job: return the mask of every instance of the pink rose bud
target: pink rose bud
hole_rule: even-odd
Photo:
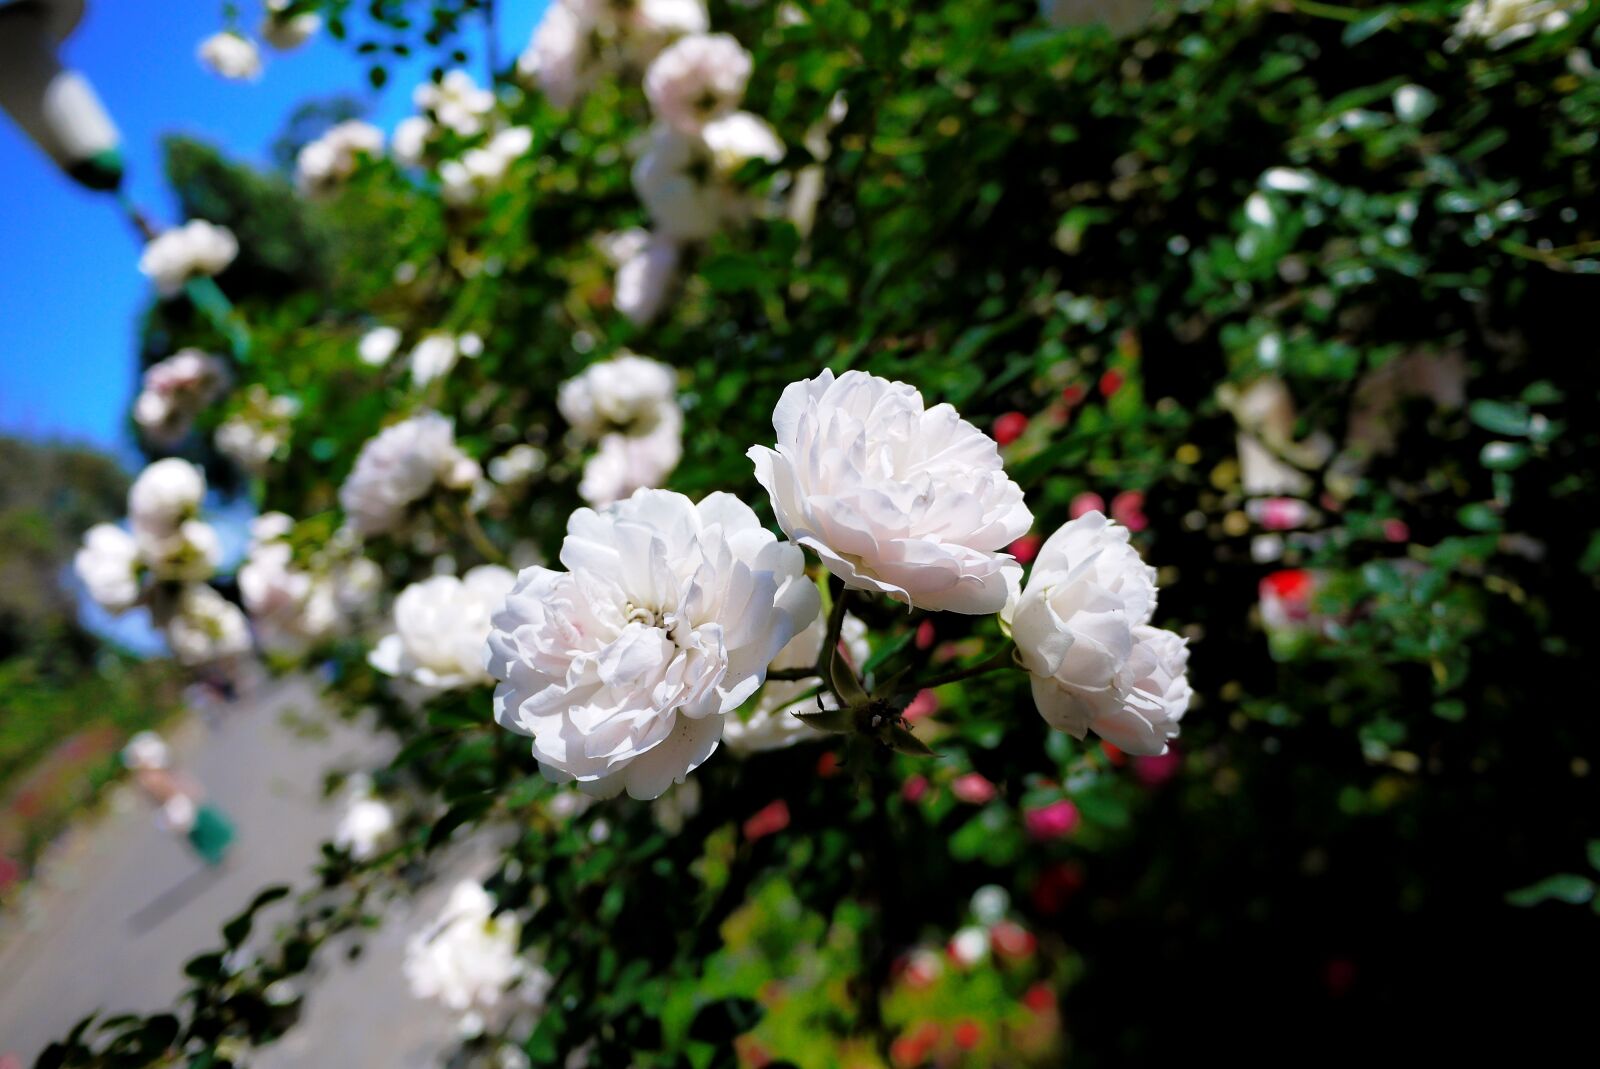
[[[919,650],[927,650],[933,645],[936,638],[936,630],[932,620],[923,620],[918,626],[914,642],[915,647]]]
[[[1069,506],[1069,515],[1071,519],[1077,519],[1090,511],[1106,512],[1105,502],[1101,496],[1091,491],[1086,491],[1074,497]]]
[[[1144,496],[1142,492],[1137,490],[1128,490],[1115,495],[1110,505],[1111,518],[1135,532],[1143,530],[1149,525],[1143,512]]]
[[[1300,499],[1288,497],[1274,497],[1249,502],[1247,512],[1267,529],[1277,531],[1295,529],[1305,525],[1310,517],[1310,506]]]
[[[1006,550],[1021,564],[1028,564],[1035,558],[1042,544],[1042,537],[1036,534],[1031,533],[1021,537],[1009,545]]]
[[[1020,438],[1026,430],[1029,422],[1028,416],[1020,412],[1006,412],[996,419],[993,428],[993,437],[1000,446],[1006,446]]]
[[[1383,533],[1386,540],[1393,543],[1408,542],[1410,538],[1409,526],[1403,520],[1392,518],[1384,521],[1383,526]]]
[[[902,716],[908,721],[915,721],[932,714],[938,709],[938,700],[932,690],[924,689],[919,692],[903,711]]]
[[[919,773],[906,779],[902,784],[901,795],[904,800],[915,805],[927,792],[929,785],[928,779]]]
[[[790,813],[785,800],[778,799],[763,808],[746,820],[743,825],[743,833],[746,840],[753,841],[786,829],[790,822]]]
[[[1134,759],[1134,774],[1141,783],[1149,787],[1157,787],[1171,779],[1181,770],[1181,759],[1177,751],[1169,747],[1166,753],[1160,755],[1140,756]]]
[[[952,793],[960,800],[970,804],[981,805],[993,800],[997,793],[996,789],[992,782],[980,774],[975,772],[962,775],[956,778],[951,785]]]
[[[1028,810],[1024,813],[1024,823],[1030,837],[1036,840],[1045,841],[1063,838],[1071,834],[1080,823],[1080,815],[1075,805],[1068,800],[1062,799],[1044,806]]]

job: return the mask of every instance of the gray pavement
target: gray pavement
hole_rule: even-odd
[[[311,684],[298,680],[269,685],[205,723],[196,717],[173,734],[180,763],[236,823],[238,836],[224,866],[208,871],[181,841],[156,828],[150,808],[129,789],[116,791],[105,814],[68,835],[48,860],[22,908],[0,918],[0,1056],[15,1052],[26,1064],[91,1010],[147,1012],[170,1006],[185,984],[181,966],[192,955],[219,945],[219,927],[267,883],[307,886],[320,843],[330,836],[339,816],[338,804],[321,798],[322,775],[332,767],[367,767],[382,758],[382,746],[369,735],[319,713]],[[454,1029],[444,1012],[410,999],[399,970],[406,935],[444,891],[436,887],[414,904],[397,905],[383,927],[365,938],[362,958],[349,964],[338,954],[322,954],[301,1023],[289,1036],[251,1060],[260,1069],[372,1066],[376,1069],[411,1069],[437,1065]],[[289,907],[283,902],[263,912],[256,931],[269,931]]]

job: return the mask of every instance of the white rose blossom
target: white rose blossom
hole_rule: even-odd
[[[596,451],[585,463],[578,489],[580,497],[592,506],[598,507],[624,499],[638,489],[658,487],[676,467],[682,457],[682,416],[677,407],[662,410],[653,429],[641,435],[611,433],[603,436]]]
[[[668,413],[679,411],[676,399],[676,373],[669,365],[623,350],[612,358],[591,364],[578,375],[562,384],[557,393],[557,408],[577,433],[596,441],[608,432],[635,435],[649,433]]]
[[[295,652],[307,643],[325,638],[339,630],[343,615],[334,578],[314,573],[294,562],[292,547],[286,539],[293,522],[283,513],[267,513],[252,521],[252,540],[246,561],[238,568],[237,579],[241,600],[265,647]]]
[[[1175,735],[1191,695],[1184,674],[1188,651],[1180,636],[1149,626],[1156,604],[1155,570],[1143,562],[1128,541],[1129,530],[1092,511],[1062,526],[1041,546],[1026,587],[1004,614],[1024,667],[1029,671],[1036,704],[1048,725],[1082,739],[1091,730],[1131,754],[1160,754]]]
[[[391,326],[378,326],[363,335],[358,344],[358,356],[362,363],[374,367],[380,367],[388,363],[401,344],[402,334],[398,329]]]
[[[321,136],[303,146],[296,158],[296,183],[301,192],[310,195],[320,195],[330,192],[346,181],[355,173],[363,158],[378,158],[383,153],[384,137],[382,131],[371,124],[360,120],[350,120],[334,125]]]
[[[175,296],[191,278],[220,274],[238,254],[238,241],[229,229],[202,220],[196,219],[160,233],[145,246],[139,261],[139,270],[154,282],[160,295],[166,297]]]
[[[221,556],[221,541],[214,528],[196,518],[180,522],[173,530],[159,530],[148,527],[135,526],[135,539],[138,545],[141,559],[157,579],[181,581],[198,581],[207,579],[216,573]]]
[[[468,150],[459,160],[449,160],[440,166],[441,194],[447,203],[458,206],[471,203],[502,183],[513,162],[526,154],[532,146],[533,136],[530,127],[513,127],[498,132],[483,146]]]
[[[160,607],[155,616],[175,657],[180,663],[193,666],[227,660],[247,654],[252,647],[248,623],[241,610],[209,586],[201,583],[191,583],[184,586],[171,604]]]
[[[277,51],[289,51],[299,48],[319,32],[322,26],[322,19],[319,14],[312,12],[288,14],[289,0],[265,0],[266,13],[259,30],[260,36]]]
[[[407,681],[430,693],[490,683],[485,667],[485,642],[490,629],[490,615],[501,608],[517,577],[507,569],[492,564],[469,569],[463,577],[435,576],[405,588],[394,605],[394,632],[381,638],[369,656],[369,663],[381,672]]]
[[[391,153],[395,161],[402,166],[413,167],[420,166],[426,153],[428,143],[434,136],[435,128],[432,122],[424,116],[411,116],[399,121],[391,135]]]
[[[534,83],[556,107],[570,108],[601,74],[624,65],[646,63],[674,36],[706,32],[710,20],[702,0],[559,0],[550,4],[517,64],[518,75],[525,81]]]
[[[743,755],[783,748],[806,740],[825,736],[793,714],[816,712],[819,708],[814,697],[805,697],[822,683],[816,676],[808,679],[768,681],[751,707],[730,715],[724,726],[723,741],[734,754]],[[820,616],[793,638],[773,660],[770,669],[808,668],[816,664],[826,632],[825,620]],[[843,621],[840,637],[852,666],[858,673],[870,655],[866,624],[848,614]],[[822,708],[837,708],[837,703],[830,695],[824,694]]]
[[[242,80],[253,81],[260,78],[262,71],[262,62],[259,50],[254,42],[240,34],[225,30],[202,40],[196,52],[202,65],[221,77],[231,80]]]
[[[424,82],[413,91],[413,100],[419,110],[429,113],[438,124],[463,137],[472,137],[484,131],[485,119],[494,108],[495,98],[492,91],[479,87],[467,71],[456,69],[445,73],[438,82]]]
[[[165,458],[148,465],[135,480],[128,493],[128,508],[130,521],[136,535],[147,533],[157,537],[173,534],[183,522],[196,516],[206,491],[205,477],[197,466],[179,458]]]
[[[134,403],[133,417],[148,438],[157,443],[170,444],[182,438],[188,431],[196,415],[226,392],[229,381],[227,365],[217,357],[193,348],[186,348],[148,367],[143,375],[142,388]]]
[[[138,545],[134,537],[114,524],[103,523],[92,526],[85,534],[84,541],[74,558],[74,569],[91,599],[110,612],[121,612],[133,606],[140,597],[140,565]]]
[[[645,240],[622,257],[617,265],[613,291],[613,306],[632,323],[642,326],[652,322],[660,313],[677,275],[681,254],[679,244],[664,236],[646,235]]]
[[[1570,5],[1559,0],[1472,0],[1462,11],[1451,42],[1452,47],[1458,47],[1460,42],[1467,39],[1483,39],[1491,49],[1498,49],[1544,32],[1559,30],[1570,22]]]
[[[459,1015],[481,1019],[509,1004],[541,1006],[554,980],[547,971],[518,953],[520,925],[513,913],[494,914],[494,902],[481,884],[468,880],[456,884],[437,919],[408,940],[402,970],[414,998],[434,1000]]]
[[[947,403],[928,408],[915,388],[854,370],[839,376],[828,371],[785,388],[773,415],[778,448],[751,447],[757,479],[768,492],[780,526],[796,544],[811,548],[849,588],[879,593],[912,607],[969,614],[998,613],[1020,580],[1021,566],[1001,550],[1030,529],[1032,518],[1019,487],[1005,474],[995,442],[965,420]]]
[[[652,129],[647,150],[634,165],[631,182],[650,216],[657,236],[677,242],[703,240],[727,226],[743,223],[755,213],[755,199],[734,185],[733,176],[752,158],[776,163],[784,157],[784,146],[769,124],[748,112],[736,112],[706,124],[697,135],[685,134],[660,123]]]
[[[243,392],[242,404],[219,425],[214,435],[214,443],[219,452],[231,459],[247,472],[260,475],[290,441],[293,421],[300,411],[300,402],[295,398],[284,395],[273,395],[261,384],[253,384]]]
[[[696,136],[706,123],[730,113],[740,106],[752,71],[752,56],[730,34],[688,34],[665,48],[651,63],[645,74],[644,91],[655,116],[680,133]]]
[[[363,445],[352,471],[340,489],[340,503],[355,534],[363,538],[390,532],[400,523],[408,506],[429,494],[437,483],[456,490],[470,487],[481,475],[477,464],[456,446],[452,422],[437,413],[425,412],[388,427]]]
[[[356,862],[370,861],[395,837],[396,825],[394,813],[388,804],[375,797],[361,796],[352,799],[348,804],[337,826],[333,839],[334,846],[344,851]]]
[[[489,671],[501,682],[495,693],[495,719],[508,729],[531,736],[534,755],[548,779],[575,782],[587,793],[607,797],[624,790],[636,799],[654,799],[705,761],[718,745],[726,716],[760,688],[772,658],[817,616],[820,598],[804,572],[802,553],[764,529],[751,509],[727,493],[713,493],[697,504],[675,492],[644,490],[602,512],[580,509],[571,516],[561,554],[565,573],[538,567],[523,570],[489,634]]]

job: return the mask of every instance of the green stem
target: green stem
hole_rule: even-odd
[[[977,676],[1004,667],[1009,667],[1013,665],[1012,657],[1013,649],[1009,644],[1000,648],[987,658],[973,665],[944,674],[921,684],[922,689],[930,689]]]

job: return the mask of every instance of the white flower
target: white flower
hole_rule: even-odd
[[[422,163],[428,142],[432,139],[435,131],[433,123],[424,116],[411,116],[402,120],[396,125],[391,138],[391,153],[396,162],[403,166],[417,167]]]
[[[469,880],[456,885],[437,920],[411,937],[406,948],[402,969],[414,997],[434,1000],[458,1014],[485,1014],[496,1010],[507,997],[532,1005],[541,1005],[554,979],[540,966],[529,962],[518,955],[520,925],[513,914],[494,914],[493,901],[481,885]]]
[[[1149,18],[1154,8],[1153,0],[1040,0],[1041,15],[1053,26],[1060,27],[1087,25],[1098,23],[1103,24],[1116,37],[1125,36],[1141,28]]]
[[[365,333],[358,343],[358,354],[362,363],[376,367],[385,365],[398,349],[402,339],[401,331],[391,326],[379,326]]]
[[[1028,531],[1032,520],[1019,488],[1004,472],[995,442],[964,420],[948,403],[928,408],[915,388],[852,370],[837,378],[826,369],[820,376],[787,386],[773,414],[777,450],[759,446],[749,450],[758,481],[767,489],[779,524],[797,544],[811,548],[849,588],[881,593],[916,608],[975,614],[998,612],[1020,579],[1020,567],[1002,549]]]
[[[595,46],[595,28],[591,11],[597,4],[559,0],[548,6],[528,45],[517,61],[518,74],[525,80],[535,82],[548,99],[557,107],[568,108],[586,91],[603,68],[602,56]]]
[[[214,528],[198,520],[190,519],[182,522],[172,531],[135,526],[135,536],[141,558],[155,577],[165,580],[200,581],[215,575],[221,556],[221,542]]]
[[[169,444],[183,437],[188,431],[196,414],[223,394],[227,389],[229,378],[226,364],[219,358],[192,348],[186,348],[148,367],[144,373],[141,391],[134,403],[133,417],[149,439],[159,443]]]
[[[592,506],[603,506],[630,496],[637,489],[658,487],[676,467],[682,456],[682,417],[677,407],[662,411],[654,428],[642,435],[611,433],[601,438],[598,450],[586,461],[578,489],[580,497]]]
[[[740,105],[752,70],[752,57],[730,34],[689,34],[665,48],[650,65],[645,75],[644,90],[656,117],[682,133],[694,135],[708,122],[731,112]]]
[[[261,384],[253,384],[244,392],[242,405],[219,426],[214,436],[214,443],[219,452],[233,460],[248,472],[260,474],[290,440],[293,420],[301,408],[298,400],[292,397],[271,395]]]
[[[1455,31],[1454,40],[1474,38],[1486,40],[1490,48],[1497,49],[1543,32],[1551,32],[1566,26],[1570,20],[1568,5],[1557,0],[1473,0],[1463,10]]]
[[[490,629],[490,615],[500,609],[517,577],[507,569],[490,564],[470,569],[462,578],[438,575],[407,587],[396,600],[394,610],[395,631],[381,639],[368,658],[370,664],[385,674],[408,680],[431,693],[490,682],[485,669],[485,641]]]
[[[294,562],[292,548],[285,538],[293,522],[282,513],[268,513],[252,522],[252,541],[246,562],[238,568],[237,579],[241,600],[266,647],[291,651],[300,650],[306,642],[326,638],[339,630],[343,615],[336,586],[330,576],[315,574]]]
[[[165,458],[148,465],[135,480],[128,494],[128,508],[130,520],[136,534],[144,532],[159,536],[174,533],[181,523],[197,514],[206,486],[202,471],[190,462],[177,458]]]
[[[83,545],[74,556],[74,570],[95,602],[111,612],[121,612],[136,603],[140,593],[138,547],[134,537],[113,524],[102,523],[92,526],[85,534]]]
[[[677,241],[702,240],[727,225],[743,222],[753,214],[755,205],[751,196],[734,185],[733,176],[750,159],[781,160],[785,149],[770,125],[750,113],[737,112],[708,123],[698,135],[687,135],[661,123],[652,128],[648,149],[633,166],[632,182],[659,235]]]
[[[427,495],[437,482],[457,490],[471,485],[480,474],[476,464],[455,445],[452,422],[437,413],[425,412],[386,428],[364,445],[338,496],[354,533],[363,538],[390,532],[402,519],[407,506]]]
[[[730,715],[724,726],[723,740],[732,752],[742,755],[782,748],[823,735],[793,714],[816,712],[819,708],[814,697],[804,696],[820,687],[821,679],[812,678],[795,681],[767,681],[751,708]],[[825,621],[819,616],[810,626],[796,635],[771,662],[770,669],[808,668],[816,663],[826,631]],[[851,664],[858,673],[870,655],[866,624],[848,614],[844,619],[840,637],[845,646]],[[825,695],[823,708],[837,708],[837,702]]]
[[[951,956],[963,966],[970,967],[977,964],[987,958],[990,947],[989,933],[983,928],[978,926],[967,926],[957,931],[950,941],[949,948]]]
[[[471,137],[483,132],[485,119],[494,107],[495,99],[492,91],[478,87],[470,74],[463,70],[457,69],[446,72],[438,82],[426,82],[416,87],[413,94],[414,103],[420,110],[430,113],[437,123],[463,137]]]
[[[290,51],[303,45],[322,28],[321,15],[310,12],[292,15],[288,14],[289,0],[265,0],[266,13],[259,30],[261,37],[274,48],[280,51]]]
[[[162,296],[171,296],[177,293],[189,279],[201,276],[213,276],[224,270],[238,254],[238,242],[230,230],[203,220],[195,219],[159,234],[146,245],[139,260],[139,270],[153,281]]]
[[[804,575],[802,553],[764,529],[750,508],[726,493],[713,493],[697,505],[673,492],[643,490],[601,513],[581,508],[572,514],[561,554],[565,573],[534,566],[522,572],[489,636],[489,670],[501,683],[495,694],[495,719],[505,727],[533,737],[533,751],[547,777],[559,782],[576,780],[587,793],[608,797],[624,789],[635,798],[654,799],[706,760],[718,745],[725,717],[760,687],[773,656],[814,619],[820,603],[816,588]]]
[[[197,53],[200,62],[214,73],[231,80],[258,80],[262,72],[262,63],[259,50],[254,42],[239,34],[225,31],[215,34],[200,43]]]
[[[1064,525],[1042,545],[1025,589],[1004,614],[1023,664],[1030,674],[1035,702],[1047,723],[1080,739],[1091,729],[1131,754],[1162,753],[1188,703],[1188,688],[1182,677],[1187,655],[1181,638],[1148,626],[1156,604],[1155,570],[1143,562],[1128,541],[1128,530],[1093,510]]]
[[[450,160],[441,165],[439,172],[442,188],[441,193],[446,202],[457,206],[469,203],[502,183],[512,163],[527,153],[532,144],[532,130],[527,127],[514,127],[498,132],[485,146],[468,150],[460,160]]]
[[[668,237],[650,235],[632,254],[623,258],[618,267],[614,281],[613,304],[617,310],[636,325],[647,325],[659,314],[676,276],[680,253],[678,244]]]
[[[670,413],[678,411],[676,399],[676,375],[671,366],[621,349],[613,358],[591,364],[582,373],[559,386],[557,406],[562,415],[578,433],[592,440],[613,432],[631,435],[646,434]]]
[[[303,193],[314,195],[328,192],[353,176],[362,158],[374,158],[381,155],[383,148],[383,132],[373,125],[359,120],[349,120],[335,125],[318,138],[304,145],[297,156],[296,184]]]
[[[246,654],[251,645],[248,623],[242,611],[210,587],[201,583],[192,583],[183,587],[173,604],[156,613],[157,621],[163,626],[168,643],[175,657],[185,665],[206,664]]]
[[[454,367],[460,355],[456,337],[441,333],[434,333],[426,336],[411,350],[409,366],[413,382],[421,387],[446,374]]]
[[[543,451],[527,443],[519,443],[488,463],[488,473],[494,481],[503,485],[517,484],[535,476],[544,469],[547,460]]]
[[[396,823],[391,807],[379,799],[371,797],[359,797],[350,802],[339,822],[333,838],[334,846],[348,853],[354,861],[366,861],[376,856],[394,834]]]

